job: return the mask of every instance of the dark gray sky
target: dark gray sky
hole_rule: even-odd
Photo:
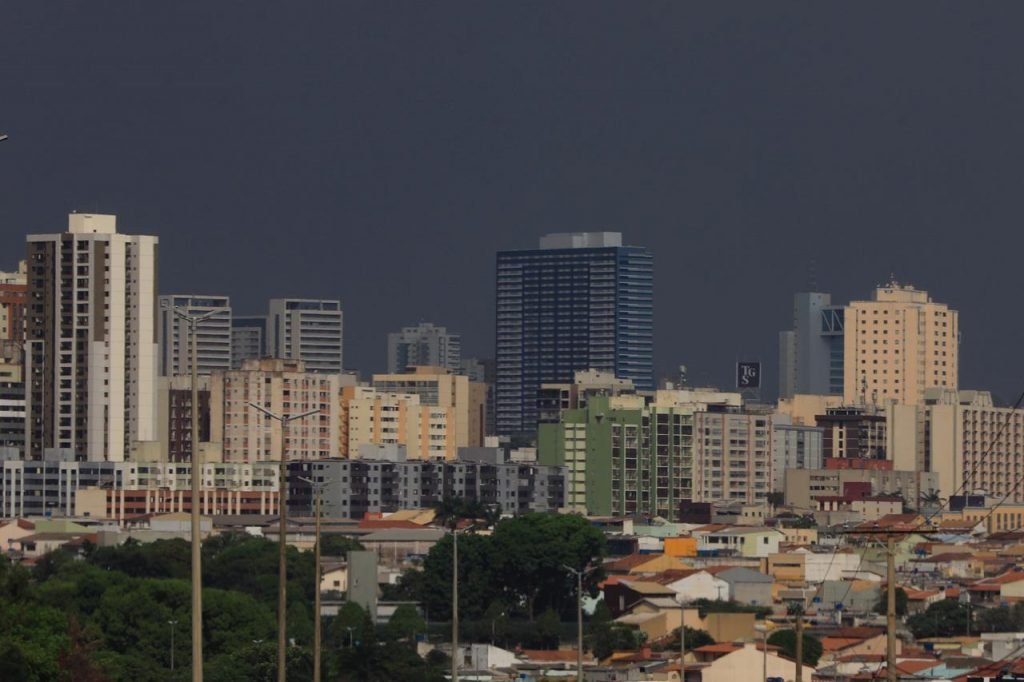
[[[366,372],[384,367],[385,332],[423,318],[462,332],[468,354],[492,355],[494,251],[533,246],[538,235],[552,231],[617,230],[656,253],[657,367],[665,374],[684,361],[695,381],[728,384],[736,357],[761,357],[774,381],[777,331],[789,322],[791,293],[806,286],[809,261],[817,261],[817,282],[843,300],[864,295],[892,272],[962,311],[962,386],[986,388],[1011,401],[1022,387],[1020,263],[1024,129],[1024,5],[1019,3],[507,2],[416,2],[4,3],[0,15],[0,130],[12,135],[0,148],[0,266],[13,266],[27,232],[62,231],[70,209],[118,213],[122,230],[160,235],[162,292],[229,293],[238,313],[258,313],[274,295],[338,297],[345,307],[347,364]]]

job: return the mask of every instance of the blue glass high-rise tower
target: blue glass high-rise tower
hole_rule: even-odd
[[[594,369],[612,372],[619,378],[631,379],[639,390],[653,390],[653,256],[643,247],[623,246],[620,232],[554,234],[541,238],[540,249],[498,252],[497,258],[496,367],[496,426],[499,434],[527,433],[537,430],[537,393],[543,383],[571,383],[577,370]]]

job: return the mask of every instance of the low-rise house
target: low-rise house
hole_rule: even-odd
[[[745,567],[734,567],[719,571],[714,576],[728,584],[728,599],[743,604],[767,606],[772,605],[772,595],[774,580],[770,577],[758,571]]]
[[[675,599],[676,593],[671,587],[654,582],[618,578],[606,581],[603,588],[604,594],[604,600],[612,616],[617,617],[629,611],[641,600],[658,597]]]
[[[778,650],[770,645],[766,656],[760,643],[733,644],[728,643],[721,643],[699,648],[695,650],[698,661],[705,664],[699,670],[699,676],[691,677],[689,667],[687,671],[687,682],[692,679],[701,682],[734,682],[759,678],[764,665],[767,669],[767,676],[790,680],[795,679],[796,666],[794,661],[779,654]],[[805,679],[810,679],[815,670],[812,666],[803,665]]]
[[[771,555],[777,553],[784,536],[779,530],[773,528],[759,527],[732,527],[704,534],[699,539],[699,551],[703,553],[722,553],[747,557],[766,558]]]
[[[729,583],[715,575],[718,571],[711,569],[693,569],[678,571],[667,571],[651,577],[651,580],[659,583],[671,589],[678,599],[688,603],[701,599],[726,601],[730,599]]]
[[[0,551],[5,552],[22,552],[21,539],[35,533],[35,523],[26,519],[11,519],[6,521],[0,522]]]

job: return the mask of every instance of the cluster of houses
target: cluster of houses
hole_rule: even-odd
[[[769,679],[787,682],[797,679],[796,660],[769,641],[772,631],[793,629],[796,610],[802,612],[804,632],[820,641],[823,651],[814,665],[802,665],[801,678],[810,682],[886,679],[887,642],[883,604],[886,592],[886,538],[892,536],[897,586],[905,592],[907,617],[947,599],[971,606],[975,614],[1024,600],[1024,530],[990,531],[978,520],[924,518],[914,513],[885,515],[863,523],[821,531],[799,518],[785,521],[760,515],[735,518],[732,523],[672,523],[659,519],[594,518],[590,521],[606,533],[609,551],[598,598],[585,600],[584,610],[590,614],[602,600],[617,627],[635,630],[636,647],[597,660],[589,650],[584,653],[584,678],[591,682],[647,680],[707,682]],[[900,618],[895,653],[898,679],[920,681],[954,680],[961,682],[1024,679],[1024,632],[978,632],[970,626],[949,636],[915,640]],[[130,537],[141,541],[188,536],[187,514],[148,515],[118,526],[91,519],[16,519],[0,522],[0,546],[13,558],[29,563],[57,547],[116,544]],[[358,520],[323,521],[323,532],[359,538],[379,585],[396,582],[403,571],[416,566],[446,531],[434,525],[431,511],[410,510]],[[483,643],[463,644],[457,654],[466,680],[523,680],[574,679],[577,665],[575,641],[558,650],[506,649]],[[357,599],[348,582],[357,560],[351,557],[325,557],[321,585],[326,616],[333,614],[344,598]],[[235,519],[225,516],[204,519],[203,533],[242,531],[277,540],[277,517]],[[312,519],[298,518],[289,521],[287,542],[310,549],[315,539]],[[715,643],[692,647],[681,662],[677,635],[681,624],[708,633]],[[386,621],[395,606],[370,598],[378,622]],[[436,646],[451,652],[446,642],[419,642],[423,653]]]

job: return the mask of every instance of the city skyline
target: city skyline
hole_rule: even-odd
[[[657,307],[686,291],[685,315],[661,316],[656,341],[656,375],[673,375],[679,363],[689,366],[691,381],[728,386],[737,357],[754,357],[774,366],[777,330],[786,328],[793,292],[817,287],[841,301],[862,297],[894,274],[963,312],[964,354],[961,385],[991,389],[1005,403],[1020,391],[1006,365],[1024,331],[1024,321],[1009,315],[1018,212],[1015,163],[1024,147],[1017,111],[1024,102],[1015,74],[1016,35],[1024,9],[1007,3],[971,20],[979,29],[965,33],[966,8],[889,6],[883,26],[867,8],[809,5],[797,13],[741,3],[730,7],[615,8],[477,7],[463,12],[410,5],[387,11],[345,5],[319,13],[210,12],[197,24],[184,9],[13,7],[8,25],[26,27],[10,36],[0,74],[9,85],[0,127],[9,137],[0,151],[0,241],[14,251],[25,233],[42,232],[72,209],[116,213],[126,227],[161,237],[161,292],[211,292],[230,296],[238,314],[259,314],[272,296],[339,298],[346,312],[348,366],[382,371],[385,334],[413,320],[428,319],[462,334],[464,356],[489,357],[493,346],[493,253],[530,246],[545,232],[618,230],[662,259],[656,280]]]

